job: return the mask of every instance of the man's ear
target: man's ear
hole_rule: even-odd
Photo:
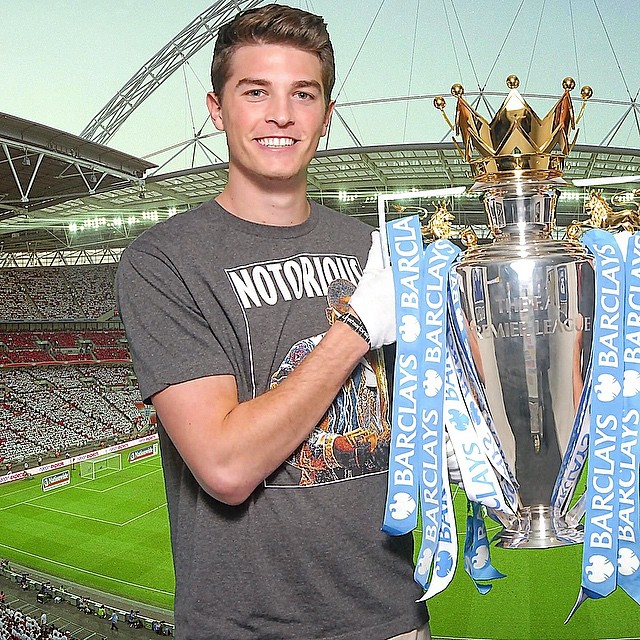
[[[224,127],[222,113],[221,99],[215,92],[208,92],[206,98],[206,102],[209,113],[213,123],[217,130],[224,131]]]
[[[323,124],[321,136],[323,137],[326,135],[327,131],[333,112],[335,104],[335,101],[331,101],[328,106],[325,114]]]

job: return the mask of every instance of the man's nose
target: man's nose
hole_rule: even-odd
[[[267,120],[275,123],[280,127],[285,127],[294,122],[293,110],[290,97],[288,96],[273,96],[269,103],[269,108],[267,112]]]

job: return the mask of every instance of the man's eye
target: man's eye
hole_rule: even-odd
[[[251,97],[260,97],[264,94],[264,90],[260,89],[253,89],[248,91],[246,95],[250,96]]]
[[[301,91],[300,91],[295,95],[302,100],[312,100],[314,97],[314,95],[307,92]]]

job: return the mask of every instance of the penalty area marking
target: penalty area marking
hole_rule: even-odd
[[[35,507],[36,508],[61,514],[67,516],[100,523],[102,524],[114,526],[124,526],[120,523],[84,515],[78,514],[60,509],[58,509],[37,504],[35,504],[31,501],[26,501],[20,505]]]
[[[159,509],[166,507],[166,501],[157,506],[147,510],[123,522],[118,522],[107,520],[52,507],[44,506],[40,504],[34,504],[38,501],[50,497],[45,493],[40,493],[30,498],[1,507],[0,511],[2,511],[21,506],[29,506],[73,517],[108,525],[121,527],[151,514]],[[77,489],[97,493],[103,493],[126,485],[137,480],[143,479],[162,470],[159,466],[154,469],[143,474],[138,475],[133,478],[111,485],[104,489],[94,489],[83,485],[94,481],[88,479],[62,487],[55,493]],[[25,490],[33,490],[33,484],[29,487],[25,487]],[[12,496],[21,491],[12,492]]]
[[[41,494],[30,499],[14,503],[4,507],[0,507],[0,511],[22,506],[28,506],[57,513],[63,515],[100,523],[113,526],[122,527],[130,523],[153,513],[159,509],[166,507],[166,501],[157,506],[151,508],[123,522],[112,521],[72,512],[65,510],[41,505],[34,502],[49,497],[45,494]],[[66,487],[63,489],[68,489],[72,487]]]
[[[138,480],[143,479],[151,475],[158,473],[161,469],[159,466],[158,468],[143,474],[138,475],[128,480],[123,481],[119,483],[115,483],[106,488],[100,489],[96,489],[85,485],[94,481],[90,479],[83,479],[84,481],[77,484],[75,488],[97,493],[105,493],[114,489],[116,489]],[[104,474],[109,476],[114,474]]]
[[[170,596],[175,594],[169,591],[158,589],[135,583],[123,580],[88,570],[72,565],[54,560],[15,548],[0,542],[0,548],[7,549],[27,557],[34,558],[48,563],[84,574],[90,575],[97,578],[101,578],[111,582],[129,586],[152,592]]]

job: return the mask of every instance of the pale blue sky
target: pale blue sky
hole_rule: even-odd
[[[640,21],[640,2],[634,0],[475,0],[299,0],[288,3],[325,15],[337,53],[338,89],[347,78],[337,102],[440,93],[447,94],[452,83],[462,80],[469,92],[486,83],[488,89],[504,91],[504,78],[511,72],[520,76],[523,93],[560,94],[562,77],[573,74],[579,84],[592,84],[596,97],[624,101],[636,96],[640,85],[640,69],[636,54]],[[77,134],[119,89],[154,54],[212,2],[205,0],[0,0],[0,21],[3,26],[0,84],[0,110]],[[191,136],[194,121],[198,129],[205,121],[204,94],[209,88],[208,74],[212,45],[207,46],[148,99],[113,138],[110,145],[140,157]],[[340,111],[363,144],[441,140],[447,131],[428,99],[404,103],[346,108]],[[599,143],[626,107],[594,104],[587,113],[581,141]],[[640,138],[629,120],[614,142],[620,146],[640,147]],[[330,147],[351,144],[343,128],[334,122]],[[222,154],[222,138],[210,142]],[[540,103],[539,112],[551,108],[551,102]]]

